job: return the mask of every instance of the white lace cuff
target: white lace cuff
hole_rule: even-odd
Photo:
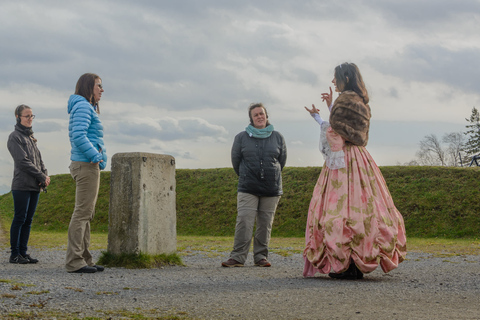
[[[331,152],[330,150],[330,155],[326,157],[326,164],[328,168],[333,170],[337,169],[344,168],[346,167],[345,163],[345,159],[344,157],[345,155],[343,150],[339,150],[341,151]]]
[[[327,167],[333,170],[347,167],[346,166],[344,157],[345,155],[343,150],[332,152],[326,136],[327,129],[331,126],[326,120],[321,126],[321,128],[319,148],[325,159],[325,164],[326,162]]]

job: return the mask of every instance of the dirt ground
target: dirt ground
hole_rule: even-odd
[[[300,253],[285,257],[273,254],[268,259],[273,263],[271,268],[254,267],[250,259],[244,268],[222,268],[219,263],[228,256],[228,252],[191,252],[183,257],[186,267],[175,266],[161,269],[135,270],[119,268],[108,268],[102,273],[84,275],[66,273],[64,267],[65,250],[37,250],[33,248],[33,254],[42,261],[35,265],[14,265],[8,263],[8,254],[4,251],[4,257],[0,262],[0,316],[7,317],[17,313],[38,318],[76,318],[95,317],[103,319],[134,318],[142,317],[164,319],[480,319],[480,256],[458,256],[442,258],[419,252],[408,253],[408,258],[398,268],[385,275],[379,268],[361,280],[349,281],[332,279],[323,274],[313,278],[302,278],[303,262]],[[16,282],[20,283],[20,291],[11,290]]]

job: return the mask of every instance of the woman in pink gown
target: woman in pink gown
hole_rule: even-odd
[[[389,272],[406,258],[406,236],[403,218],[395,206],[384,179],[377,165],[365,147],[368,141],[370,111],[368,94],[357,65],[350,63],[344,63],[336,67],[333,82],[336,90],[340,95],[332,105],[332,90],[321,95],[330,110],[329,122],[323,121],[313,105],[311,110],[306,108],[322,127],[323,141],[322,151],[326,160],[314,190],[309,208],[306,229],[306,247],[304,251],[305,265],[303,275],[310,278],[318,272],[339,279],[362,279],[364,273],[370,273],[380,265],[384,272]]]

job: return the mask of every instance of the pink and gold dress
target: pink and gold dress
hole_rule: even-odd
[[[378,167],[366,148],[347,142],[327,125],[327,129],[323,130],[330,147],[330,154],[340,150],[338,146],[339,140],[343,153],[344,167],[328,165],[331,161],[327,158],[314,189],[308,212],[306,231],[306,247],[304,251],[305,264],[303,273],[304,277],[313,277],[317,272],[325,274],[332,272],[339,273],[346,271],[352,260],[363,273],[373,272],[379,264],[384,272],[388,272],[394,269],[406,258],[406,235],[403,217],[395,206],[384,179]]]

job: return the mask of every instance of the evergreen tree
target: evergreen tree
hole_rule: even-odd
[[[468,156],[470,161],[473,156],[480,153],[480,113],[474,106],[472,109],[472,113],[469,119],[466,118],[466,121],[470,124],[466,125],[467,130],[465,134],[468,138],[467,142],[465,143],[464,150]]]

